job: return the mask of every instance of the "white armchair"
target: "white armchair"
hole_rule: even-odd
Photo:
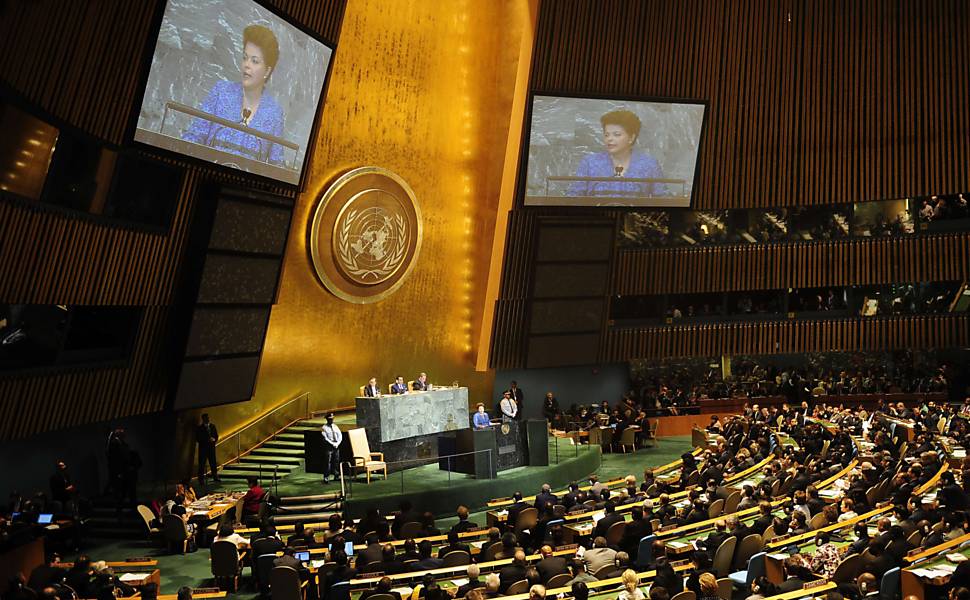
[[[385,462],[383,453],[370,451],[365,428],[357,428],[348,431],[351,448],[353,456],[355,472],[365,471],[367,483],[370,484],[371,472],[382,472],[385,480],[387,477],[387,466]]]

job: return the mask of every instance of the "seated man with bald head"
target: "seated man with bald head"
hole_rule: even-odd
[[[565,558],[553,556],[553,548],[549,545],[543,545],[540,549],[540,553],[542,557],[536,565],[537,570],[543,583],[548,583],[550,579],[556,575],[567,573],[568,569]]]
[[[499,573],[500,582],[499,591],[501,594],[505,594],[507,590],[512,584],[527,578],[526,572],[527,570],[526,556],[523,550],[517,550],[514,554],[512,563],[502,568]]]

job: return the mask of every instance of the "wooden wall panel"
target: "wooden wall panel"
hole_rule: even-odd
[[[292,190],[259,182],[243,174],[228,174],[203,166],[167,159],[186,173],[168,232],[142,231],[38,204],[0,199],[0,303],[127,305],[146,307],[129,363],[125,367],[61,369],[44,373],[0,377],[0,439],[11,439],[45,431],[161,410],[167,405],[172,309],[194,206],[203,184],[216,183],[296,196]],[[153,23],[163,0],[131,2],[124,0],[18,0],[0,3],[0,82],[38,110],[112,145],[121,145],[139,93],[143,56],[154,41]],[[316,34],[335,42],[338,37],[346,0],[276,0],[269,2]]]
[[[611,329],[606,331],[601,349],[601,362],[619,362],[635,359],[655,359],[675,357],[705,357],[723,355],[845,351],[879,351],[883,350],[962,347],[970,344],[970,318],[966,315],[944,315],[942,316],[896,317],[823,321],[819,320],[710,324],[663,327]]]
[[[759,244],[747,246],[637,250],[620,251],[614,263],[613,294],[622,295],[716,292],[726,291],[879,284],[902,282],[965,280],[970,276],[970,233],[957,233],[869,240],[825,241],[802,243]]]
[[[531,88],[540,93],[572,92],[624,96],[686,97],[708,100],[709,108],[694,200],[696,208],[731,208],[753,206],[808,205],[964,192],[970,182],[970,107],[964,100],[969,89],[970,6],[961,0],[855,0],[726,0],[561,0],[542,4],[539,15]]]

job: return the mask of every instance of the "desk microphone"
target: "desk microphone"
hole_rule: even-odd
[[[618,165],[614,167],[615,176],[620,177],[621,177],[624,170],[623,166]]]
[[[248,126],[248,121],[252,115],[252,111],[248,108],[242,108],[242,120],[239,122]]]

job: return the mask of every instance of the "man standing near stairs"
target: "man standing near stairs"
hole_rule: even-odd
[[[331,476],[335,481],[339,475],[339,449],[342,439],[342,434],[338,427],[334,423],[334,414],[331,412],[326,415],[326,423],[322,428],[322,435],[325,442],[324,450],[325,452],[325,461],[323,483],[329,483]]]
[[[196,434],[198,449],[198,476],[200,484],[205,485],[206,461],[211,469],[213,481],[220,481],[217,469],[216,454],[215,450],[218,439],[218,434],[215,425],[210,422],[208,413],[201,414],[201,423],[197,427]]]

